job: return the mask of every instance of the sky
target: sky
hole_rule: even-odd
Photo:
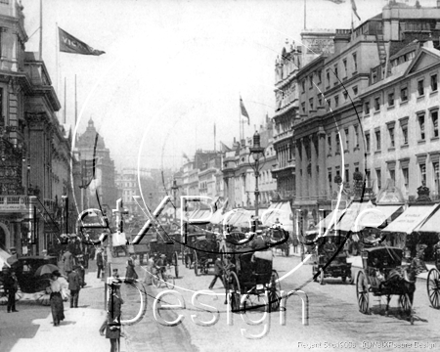
[[[212,150],[222,141],[229,146],[239,135],[239,97],[241,96],[250,117],[250,124],[245,126],[245,136],[250,137],[266,116],[273,117],[275,108],[274,85],[274,64],[287,40],[300,42],[300,33],[304,26],[304,0],[43,0],[42,55],[63,109],[58,114],[60,122],[64,122],[65,108],[67,124],[79,133],[84,132],[90,117],[103,138],[117,167],[178,168],[184,163],[183,153],[191,157],[197,149]],[[350,1],[340,4],[327,0],[307,0],[306,29],[329,28],[350,28],[352,18]],[[87,56],[59,52],[57,41],[57,26],[96,49],[106,51],[102,56]],[[40,39],[39,24],[39,0],[23,0],[26,32],[30,38],[26,46],[26,51],[38,51]],[[355,0],[360,18],[365,20],[379,13],[387,0]],[[75,75],[77,80],[77,101],[78,121],[75,127]],[[422,6],[432,6],[435,1],[421,0]],[[64,102],[64,80],[67,86]],[[355,27],[361,23],[354,17]],[[214,124],[217,137],[214,143]]]

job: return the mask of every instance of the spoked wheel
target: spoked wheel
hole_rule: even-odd
[[[356,284],[356,291],[359,309],[361,313],[365,314],[369,314],[370,313],[369,306],[369,295],[366,278],[363,272],[359,271],[357,275]]]
[[[243,304],[244,305],[243,310],[247,312],[261,312],[266,304],[268,304],[268,302],[264,302],[264,300],[260,298],[261,297],[257,294],[253,293],[249,293],[247,294]]]
[[[194,272],[196,276],[199,276],[200,274],[198,265],[199,265],[198,261],[197,252],[194,252]]]
[[[401,309],[403,314],[404,314],[409,317],[411,324],[415,323],[414,322],[412,314],[412,307],[410,299],[407,293],[399,296],[399,306]]]
[[[274,270],[272,270],[272,272],[269,290],[268,295],[269,298],[268,307],[270,307],[270,312],[272,311],[276,311],[279,309],[280,303],[281,286],[278,273]]]
[[[227,280],[226,294],[230,295],[230,302],[232,311],[239,311],[240,309],[240,305],[241,293],[240,284],[236,273],[235,272],[231,272]]]
[[[440,276],[439,271],[435,268],[434,268],[429,271],[427,281],[427,288],[429,300],[433,308],[438,309],[440,308]]]
[[[174,268],[175,274],[175,278],[178,278],[179,276],[178,260],[178,256],[176,251],[174,254],[174,264],[175,262]]]

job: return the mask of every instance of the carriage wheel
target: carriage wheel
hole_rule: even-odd
[[[243,305],[243,309],[246,313],[246,311],[255,312],[259,310],[261,305],[262,305],[262,301],[260,299],[259,295],[251,293],[247,293],[249,294],[246,294],[246,298],[244,301]]]
[[[325,274],[323,269],[321,268],[319,277],[319,281],[320,285],[323,285],[324,283]]]
[[[359,309],[361,313],[365,314],[369,314],[369,294],[365,274],[361,271],[359,271],[357,275],[356,284],[356,291]]]
[[[175,265],[174,263],[175,278],[178,278],[179,276],[178,260],[178,256],[176,251],[174,254],[174,261]]]
[[[432,268],[429,272],[427,280],[427,288],[429,300],[433,308],[438,309],[440,308],[440,276],[439,272],[436,268]]]
[[[270,284],[269,299],[268,306],[269,304],[270,310],[268,311],[276,311],[279,309],[280,303],[280,298],[281,286],[278,273],[274,270],[272,270],[271,280]]]
[[[194,252],[194,271],[196,276],[199,276],[200,274],[199,269],[198,265],[199,266],[197,254],[197,252]]]
[[[235,272],[231,272],[228,278],[227,287],[227,294],[231,293],[230,302],[232,311],[239,311],[240,309],[240,304],[241,292],[240,285],[237,274]]]
[[[399,296],[399,305],[401,309],[405,315],[409,316],[409,319],[411,323],[412,325],[414,321],[412,315],[412,307],[410,299],[407,293]]]

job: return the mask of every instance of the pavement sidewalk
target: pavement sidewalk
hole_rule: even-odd
[[[20,336],[20,323],[23,319],[29,319],[24,312],[25,310],[15,314],[7,315],[8,323],[16,325],[16,333],[9,333],[10,336],[6,336],[0,327],[1,340],[9,338],[12,340],[6,344],[11,348],[6,350],[0,349],[4,352],[48,352],[57,351],[69,352],[73,351],[90,352],[106,351],[110,349],[110,341],[99,334],[99,329],[105,318],[106,313],[104,309],[104,282],[100,279],[96,279],[96,272],[94,262],[90,261],[90,266],[85,276],[85,280],[88,285],[80,291],[79,302],[79,308],[69,308],[69,303],[64,301],[65,311],[65,320],[61,322],[60,326],[54,327],[49,306],[43,308],[47,308],[47,315],[45,318],[35,319],[30,322],[27,320],[26,323],[31,325],[35,331],[30,338],[24,335]],[[124,338],[121,338],[121,352],[127,351]],[[20,310],[20,303],[19,301],[16,308]],[[26,305],[33,304],[38,303],[27,303]],[[12,326],[10,331],[15,330]]]

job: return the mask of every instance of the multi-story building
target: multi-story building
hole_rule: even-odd
[[[78,154],[82,164],[82,171],[84,179],[83,185],[84,193],[82,199],[82,210],[86,208],[99,208],[99,205],[112,208],[116,202],[117,196],[117,191],[115,181],[115,171],[114,162],[110,155],[110,151],[105,145],[103,137],[98,134],[91,117],[84,133],[78,136],[75,145],[75,149]]]
[[[384,134],[390,133],[388,128],[383,127],[384,119],[380,112],[387,97],[380,96],[381,86],[386,86],[392,79],[393,68],[390,59],[395,60],[395,54],[416,38],[425,40],[430,36],[438,39],[440,8],[411,7],[397,3],[391,3],[383,8],[382,13],[366,21],[353,30],[336,30],[334,41],[334,53],[321,56],[300,69],[297,74],[300,118],[293,124],[296,162],[296,193],[294,207],[302,209],[306,227],[317,223],[318,209],[332,210],[330,201],[335,191],[335,178],[341,178],[346,189],[350,188],[354,172],[361,172],[365,178],[372,178],[372,172],[376,173],[376,191],[382,187],[385,179],[385,167],[378,167],[382,160],[389,160],[401,158],[394,152],[383,149]],[[377,148],[365,157],[366,147],[374,140]],[[408,185],[409,192],[416,190],[418,181],[413,178],[414,185]],[[374,90],[374,96],[368,94],[364,104],[365,93]],[[409,60],[409,53],[403,53],[403,60]],[[402,122],[403,127],[406,120],[404,114]],[[425,115],[429,117],[430,111],[426,110]],[[401,120],[395,124],[397,130]],[[421,157],[417,163],[423,165]],[[363,115],[362,110],[371,112]],[[393,112],[385,109],[384,114]],[[395,98],[399,94],[396,87]],[[423,83],[427,85],[428,76]]]
[[[0,17],[2,52],[0,63],[0,171],[0,247],[7,250],[14,247],[19,255],[28,254],[39,254],[53,243],[55,236],[64,232],[66,220],[63,196],[71,197],[71,187],[72,175],[76,165],[75,160],[71,160],[71,140],[57,119],[56,113],[60,108],[60,104],[52,85],[48,72],[40,54],[25,51],[25,44],[28,38],[24,28],[24,18],[20,1],[0,2]],[[71,203],[68,230],[73,230],[76,214]]]

